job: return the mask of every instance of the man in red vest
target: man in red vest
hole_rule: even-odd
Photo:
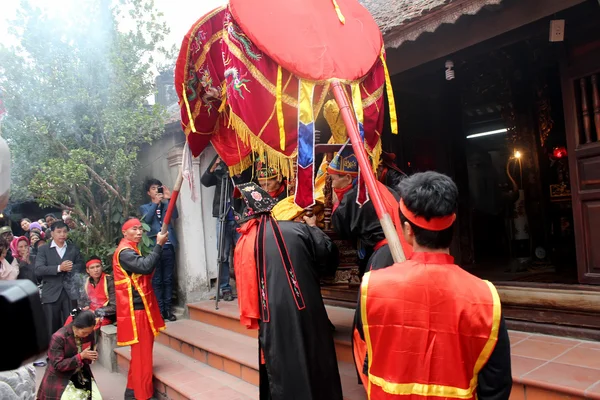
[[[117,345],[122,346],[131,345],[131,358],[125,395],[125,399],[149,400],[153,398],[153,349],[154,339],[165,326],[152,286],[152,274],[159,263],[163,245],[167,242],[168,234],[157,233],[156,245],[151,253],[144,258],[137,246],[142,239],[143,229],[141,221],[135,218],[131,218],[122,225],[122,232],[124,237],[115,251],[113,258],[113,272],[115,284],[117,311]]]
[[[98,329],[102,326],[114,323],[116,318],[116,305],[114,281],[112,276],[103,272],[102,263],[101,259],[96,256],[91,256],[86,264],[86,271],[88,275],[84,282],[83,287],[85,295],[79,305],[88,308],[94,312],[99,320],[96,329]],[[66,325],[72,322],[72,318],[70,315],[65,324]]]
[[[400,215],[404,236],[413,247],[414,253],[407,261],[365,274],[360,288],[359,311],[354,337],[354,352],[357,368],[370,400],[391,399],[451,399],[508,400],[512,385],[509,336],[501,313],[499,296],[493,285],[470,274],[456,265],[449,253],[458,201],[458,188],[448,176],[434,172],[424,172],[404,179],[400,185]]]

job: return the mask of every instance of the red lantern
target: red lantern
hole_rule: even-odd
[[[556,160],[564,158],[566,158],[568,154],[566,149],[564,146],[554,147],[552,154],[552,158]]]

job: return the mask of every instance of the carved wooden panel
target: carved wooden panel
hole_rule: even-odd
[[[591,78],[592,89],[593,97],[594,124],[595,124],[596,140],[600,140],[600,82],[599,84],[598,74],[594,74]]]
[[[349,288],[349,285],[360,284],[360,280],[358,276],[358,261],[355,244],[351,241],[338,239],[336,233],[333,231],[329,231],[325,230],[324,232],[329,236],[336,245],[338,247],[340,259],[340,263],[338,269],[334,278],[323,279],[321,284],[328,285],[343,285]]]
[[[600,157],[593,157],[579,160],[578,164],[579,190],[587,190],[600,189]]]
[[[579,125],[583,134],[578,136],[578,144],[590,144],[598,141],[600,137],[600,84],[597,74],[587,76],[583,77],[578,80],[579,91],[578,108],[577,116]]]
[[[572,57],[562,70],[562,85],[567,145],[569,153],[568,161],[570,170],[573,222],[577,259],[578,278],[580,283],[600,285],[600,135],[600,58],[596,51]]]
[[[584,201],[582,204],[582,218],[585,228],[585,253],[587,268],[586,274],[591,278],[600,278],[600,246],[598,241],[600,237],[600,200],[596,200],[592,201]]]

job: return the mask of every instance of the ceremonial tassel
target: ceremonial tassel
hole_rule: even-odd
[[[286,145],[286,139],[285,132],[283,111],[282,94],[282,67],[278,65],[277,76],[276,99],[276,108],[277,116],[280,138],[280,147],[282,151],[285,151]]]
[[[314,189],[315,129],[313,105],[313,99],[315,86],[315,82],[300,80],[299,85],[298,114],[298,151],[295,202],[300,208],[307,208],[315,205],[314,196]]]
[[[394,97],[393,89],[391,84],[391,80],[385,58],[385,51],[383,47],[380,54],[380,58],[384,68],[385,79],[386,91],[388,99],[389,112],[390,116],[390,122],[392,134],[398,134],[398,126],[397,115]]]
[[[185,103],[189,121],[192,134],[198,132],[196,131],[189,103],[187,97],[186,89],[185,87],[185,83],[182,83],[183,89],[182,95],[184,102]]]
[[[345,24],[345,18],[341,11],[339,6],[336,0],[332,0],[335,10],[337,14],[338,18],[342,24]]]
[[[362,102],[362,97],[359,82],[351,83],[352,103],[355,113],[356,120],[360,136],[361,144],[364,148],[364,114]],[[358,193],[356,202],[361,206],[365,204],[369,200],[369,196],[367,190],[364,180],[361,175],[359,167],[358,182]],[[359,150],[356,148],[355,153]]]

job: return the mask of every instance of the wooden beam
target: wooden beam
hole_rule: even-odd
[[[551,309],[569,310],[579,312],[583,312],[600,313],[600,293],[595,292],[572,290],[538,289],[520,287],[502,286],[497,285],[497,289],[501,300],[504,306],[512,305],[526,307],[533,307],[553,310]]]
[[[509,1],[505,0],[504,6],[494,13],[482,10],[479,15],[462,17],[455,25],[443,25],[435,32],[431,34],[424,34],[415,41],[411,42],[406,42],[397,49],[387,49],[387,61],[390,74],[397,74],[433,60],[443,57],[520,27],[568,8],[584,2],[586,0],[543,0]]]

